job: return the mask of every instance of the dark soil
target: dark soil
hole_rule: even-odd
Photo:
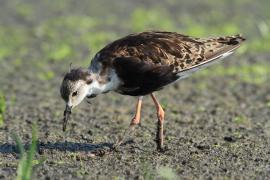
[[[56,10],[51,6],[42,3],[25,1],[39,11],[40,15],[35,18],[23,19],[14,11],[14,7],[20,5],[16,0],[0,2],[1,25],[20,27],[27,31],[30,39],[29,43],[23,44],[27,51],[25,55],[18,57],[24,59],[18,67],[15,62],[16,49],[11,56],[0,60],[1,65],[0,80],[1,90],[7,99],[7,109],[4,124],[0,129],[0,179],[14,179],[19,159],[19,155],[11,134],[17,133],[26,147],[31,141],[31,128],[33,123],[37,123],[38,131],[38,146],[36,158],[46,157],[46,161],[36,168],[33,175],[35,179],[88,179],[92,178],[107,179],[117,178],[134,179],[155,178],[160,177],[161,167],[169,167],[180,179],[270,179],[270,90],[269,71],[262,73],[265,81],[258,83],[252,83],[246,80],[241,73],[242,67],[260,65],[270,67],[270,54],[266,52],[248,52],[231,56],[218,65],[213,65],[207,74],[201,73],[170,86],[156,93],[166,111],[166,115],[164,127],[165,135],[165,145],[168,150],[163,153],[156,152],[155,136],[156,126],[156,118],[155,109],[150,97],[145,97],[143,103],[143,114],[141,125],[137,127],[134,135],[129,136],[117,151],[111,151],[111,147],[128,126],[133,114],[136,100],[134,97],[122,96],[115,93],[110,93],[96,97],[90,104],[84,102],[74,110],[66,132],[62,132],[62,123],[64,104],[59,94],[59,86],[70,61],[74,61],[75,67],[89,62],[88,53],[80,59],[61,61],[51,61],[40,49],[43,40],[37,38],[31,33],[34,27],[46,19],[56,17],[60,14],[83,14],[100,16],[105,11],[102,5],[101,11],[87,12],[87,2],[67,1],[67,5]],[[137,6],[142,7],[143,3],[119,1],[122,10],[115,13],[117,17],[122,17]],[[47,80],[38,78],[38,71],[45,71],[37,63],[46,60],[44,69],[54,72],[55,76]],[[224,68],[239,67],[239,74],[215,74],[215,68],[223,66]],[[119,36],[126,34],[128,30],[121,31],[116,25],[111,31],[117,32]],[[172,16],[176,13],[173,5],[165,3],[172,12]],[[81,47],[74,54],[83,54],[86,47]],[[186,2],[186,7],[190,9],[198,5]],[[206,8],[211,6],[208,1],[199,5]],[[157,1],[149,1],[145,6],[149,7]],[[110,9],[117,9],[115,4]],[[185,3],[181,3],[182,11]],[[225,11],[229,6],[224,6]],[[48,12],[42,8],[48,8]],[[241,18],[246,14],[240,14]],[[105,5],[110,5],[100,1]]]

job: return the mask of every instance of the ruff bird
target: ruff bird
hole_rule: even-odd
[[[72,69],[65,75],[61,85],[60,92],[62,97],[66,103],[66,107],[64,113],[63,131],[66,131],[66,125],[72,109],[80,103],[85,98],[93,98],[100,94],[106,93],[114,91],[123,95],[135,96],[138,100],[136,106],[135,115],[132,119],[130,124],[129,129],[133,129],[134,126],[140,123],[141,115],[142,100],[143,96],[150,95],[155,105],[157,114],[157,134],[156,141],[158,150],[162,150],[163,146],[163,131],[164,111],[156,97],[153,93],[177,81],[189,76],[194,72],[211,64],[217,60],[225,57],[233,53],[245,39],[240,35],[209,38],[196,38],[184,35],[174,32],[166,32],[152,31],[133,34],[127,36],[119,39],[107,45],[96,54],[92,60],[89,68],[82,68]]]

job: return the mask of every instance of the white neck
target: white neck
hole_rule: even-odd
[[[109,92],[110,91],[116,90],[119,86],[121,82],[119,78],[117,77],[116,73],[112,73],[112,75],[110,79],[111,80],[105,83],[101,83],[96,79],[98,79],[97,77],[99,76],[95,76],[94,75],[95,79],[89,86],[88,95],[92,95],[94,94],[96,95]]]

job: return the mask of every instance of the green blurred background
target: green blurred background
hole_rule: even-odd
[[[130,33],[148,30],[158,30],[175,31],[194,36],[207,36],[231,35],[240,33],[248,39],[242,49],[238,52],[252,54],[267,52],[270,48],[270,0],[264,0],[255,1],[251,0],[200,0],[188,1],[168,0],[162,1],[150,0],[146,1],[118,0],[114,1],[104,0],[56,0],[58,1],[48,0],[44,1],[38,0],[8,0],[0,2],[0,58],[1,68],[5,69],[1,74],[1,79],[9,76],[16,72],[21,73],[21,77],[28,78],[35,74],[38,79],[43,80],[53,79],[58,73],[68,69],[68,65],[71,61],[76,65],[87,66],[92,56],[101,48],[109,42]],[[22,67],[31,65],[32,69],[25,71]],[[261,71],[268,71],[262,68]]]
[[[255,162],[261,167],[258,172],[266,172],[269,154],[264,156],[267,161],[253,161],[250,156],[261,158],[263,153],[267,154],[270,145],[258,138],[264,130],[269,135],[270,124],[267,126],[270,103],[269,89],[270,75],[270,0],[130,0],[0,0],[0,141],[5,143],[13,142],[9,137],[12,130],[19,133],[25,143],[29,140],[31,129],[30,123],[36,122],[40,129],[39,136],[41,142],[57,143],[67,141],[74,142],[82,142],[82,136],[90,132],[95,143],[111,142],[111,136],[119,134],[127,126],[133,110],[134,99],[113,94],[106,95],[95,99],[93,106],[82,106],[73,113],[73,126],[67,137],[60,130],[64,104],[59,93],[59,87],[65,72],[69,70],[69,65],[87,67],[97,51],[108,43],[116,39],[135,32],[150,30],[176,31],[183,34],[194,36],[203,37],[242,34],[247,40],[237,52],[222,63],[210,67],[197,73],[188,80],[181,82],[181,88],[177,84],[167,89],[166,93],[160,93],[161,102],[167,113],[169,121],[167,128],[175,129],[166,141],[174,147],[177,153],[171,156],[167,156],[174,168],[182,172],[182,168],[189,168],[189,164],[179,167],[179,162],[175,160],[190,156],[186,154],[192,144],[175,138],[182,132],[183,139],[195,136],[195,143],[201,138],[210,139],[211,148],[220,150],[225,155],[215,154],[200,154],[202,159],[193,159],[194,166],[199,168],[191,169],[190,173],[199,173],[193,170],[206,168],[209,173],[216,171],[215,167],[222,167],[223,157],[233,154],[236,146],[232,146],[232,151],[225,145],[219,146],[212,143],[211,138],[223,138],[215,134],[222,132],[214,129],[209,130],[207,125],[219,128],[226,128],[242,126],[252,126],[253,135],[248,127],[244,133],[251,134],[254,139],[250,154],[240,142],[237,150],[243,153],[245,162],[226,160],[232,164],[232,170],[243,176],[243,171],[240,167],[254,166]],[[102,166],[110,167],[106,174],[116,174],[123,170],[141,170],[137,162],[132,164],[130,159],[116,161],[116,159],[101,158],[97,161],[86,161],[85,172],[103,173]],[[51,163],[47,163],[50,169],[44,173],[40,170],[40,174],[66,175],[66,163],[81,170],[78,164],[70,154],[74,152],[64,152],[57,149],[50,153],[45,153]],[[14,156],[12,160],[10,153],[0,153],[0,163],[7,171],[7,176],[14,173],[17,164],[13,164],[17,154],[11,151]],[[150,163],[154,159],[154,168],[157,162],[150,154],[145,153],[127,154],[132,159],[138,157],[143,160],[148,158]],[[220,112],[224,112],[224,116],[218,116],[214,113],[207,113],[207,108],[216,108],[221,108]],[[146,112],[144,123],[153,125],[151,112]],[[110,171],[114,162],[125,162],[115,171]],[[208,168],[201,163],[208,158],[213,167]],[[150,107],[146,100],[145,112]],[[244,173],[255,173],[247,168]],[[2,152],[7,149],[4,143],[2,147]],[[200,122],[205,129],[199,129]],[[162,158],[158,160],[163,163],[167,163]],[[250,146],[250,138],[246,143]],[[122,158],[122,152],[117,155]],[[58,171],[61,166],[64,171]],[[265,145],[265,149],[258,147]],[[111,115],[119,117],[114,119]],[[189,174],[189,169],[184,172]],[[151,143],[145,143],[151,147]],[[236,132],[241,135],[242,131]]]

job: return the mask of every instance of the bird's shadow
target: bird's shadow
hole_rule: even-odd
[[[47,142],[49,143],[39,142],[37,144],[37,151],[40,152],[48,150],[54,150],[66,152],[94,152],[100,150],[112,149],[113,148],[113,144],[111,143],[100,143],[96,144],[84,143],[68,142],[67,141],[63,142]],[[0,144],[0,153],[5,154],[19,153],[18,149],[16,144],[8,143],[2,143],[4,144]],[[27,143],[23,145],[25,149],[29,149],[30,145],[31,144]]]

